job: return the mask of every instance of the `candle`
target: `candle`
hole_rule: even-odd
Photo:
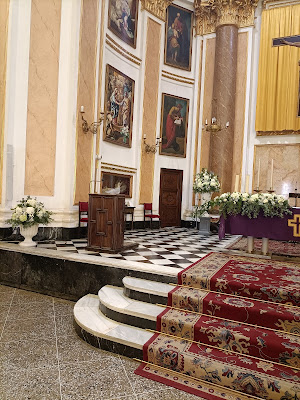
[[[249,193],[249,175],[246,175],[245,190],[246,193]]]
[[[271,163],[271,169],[270,184],[270,190],[273,190],[273,175],[274,165],[274,161],[272,158]]]
[[[83,112],[84,112],[84,106],[81,106],[80,111]]]
[[[239,175],[237,174],[235,178],[235,184],[234,191],[237,192],[238,192],[239,182]]]
[[[144,137],[145,140],[146,138],[146,132],[143,137]]]
[[[260,160],[259,158],[258,165],[257,180],[257,189],[259,189],[260,177]]]
[[[208,120],[206,118],[205,122],[205,125],[208,125]]]

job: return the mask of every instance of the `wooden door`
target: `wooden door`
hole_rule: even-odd
[[[165,169],[161,169],[160,182],[160,194],[159,209],[161,220],[161,227],[177,226],[181,227],[181,211],[182,189],[183,170]]]

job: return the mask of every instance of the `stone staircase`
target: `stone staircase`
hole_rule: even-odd
[[[126,276],[123,280],[123,288],[107,285],[101,288],[97,295],[88,294],[79,300],[74,307],[74,319],[76,331],[80,337],[90,344],[96,347],[133,358],[143,359],[143,345],[149,341],[157,327],[157,317],[167,308],[168,294],[174,288],[173,284],[157,282]],[[218,343],[211,343],[209,335],[211,326],[210,316],[204,316],[203,323],[201,330],[203,334],[201,340],[202,344],[228,350],[226,346],[226,340],[222,340]],[[214,326],[220,322],[220,332],[234,335],[237,339],[237,343],[245,338],[242,334],[238,338],[239,332],[235,330],[235,321],[228,321],[220,317],[213,317]],[[239,323],[246,331],[254,328],[257,333],[257,337],[262,337],[266,334],[272,334],[272,329],[243,323],[232,312],[232,319],[236,318]],[[257,338],[253,337],[247,345],[247,352],[244,347],[234,349],[237,357],[239,352],[243,353],[252,360],[258,357],[250,353],[257,348]],[[273,362],[271,348],[269,361],[261,357],[264,362]],[[292,339],[300,343],[300,337],[292,335]],[[276,336],[274,332],[274,350],[276,347]],[[187,310],[177,310],[177,312],[185,314]],[[290,336],[282,331],[281,335],[288,337]],[[299,368],[295,374],[300,376]],[[180,336],[178,330],[174,335]]]

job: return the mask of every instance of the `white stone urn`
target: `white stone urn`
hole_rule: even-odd
[[[38,244],[31,239],[37,234],[38,230],[38,224],[34,224],[36,225],[28,226],[30,227],[26,226],[20,225],[20,231],[21,235],[26,239],[24,241],[19,243],[20,246],[25,247],[34,247]]]
[[[204,192],[206,193],[201,193],[200,195],[201,201],[201,205],[203,205],[205,203],[210,201],[212,196],[212,193],[210,192]],[[201,216],[206,217],[208,217],[209,214],[206,212]]]

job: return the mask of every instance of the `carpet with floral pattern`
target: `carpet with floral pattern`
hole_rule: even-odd
[[[169,293],[168,306],[157,318],[157,333],[143,346],[144,362],[137,369],[135,373],[183,390],[208,400],[240,400],[257,399],[280,400],[300,400],[300,310],[299,306],[300,286],[300,269],[298,265],[254,258],[236,256],[225,253],[211,253],[179,273],[178,279],[179,285]]]
[[[300,242],[279,241],[269,239],[269,252],[275,255],[278,255],[294,257],[300,257]],[[235,250],[243,251],[247,251],[247,237],[242,237],[232,244],[228,246],[228,249]],[[262,239],[254,238],[254,250],[258,252],[262,250]]]

